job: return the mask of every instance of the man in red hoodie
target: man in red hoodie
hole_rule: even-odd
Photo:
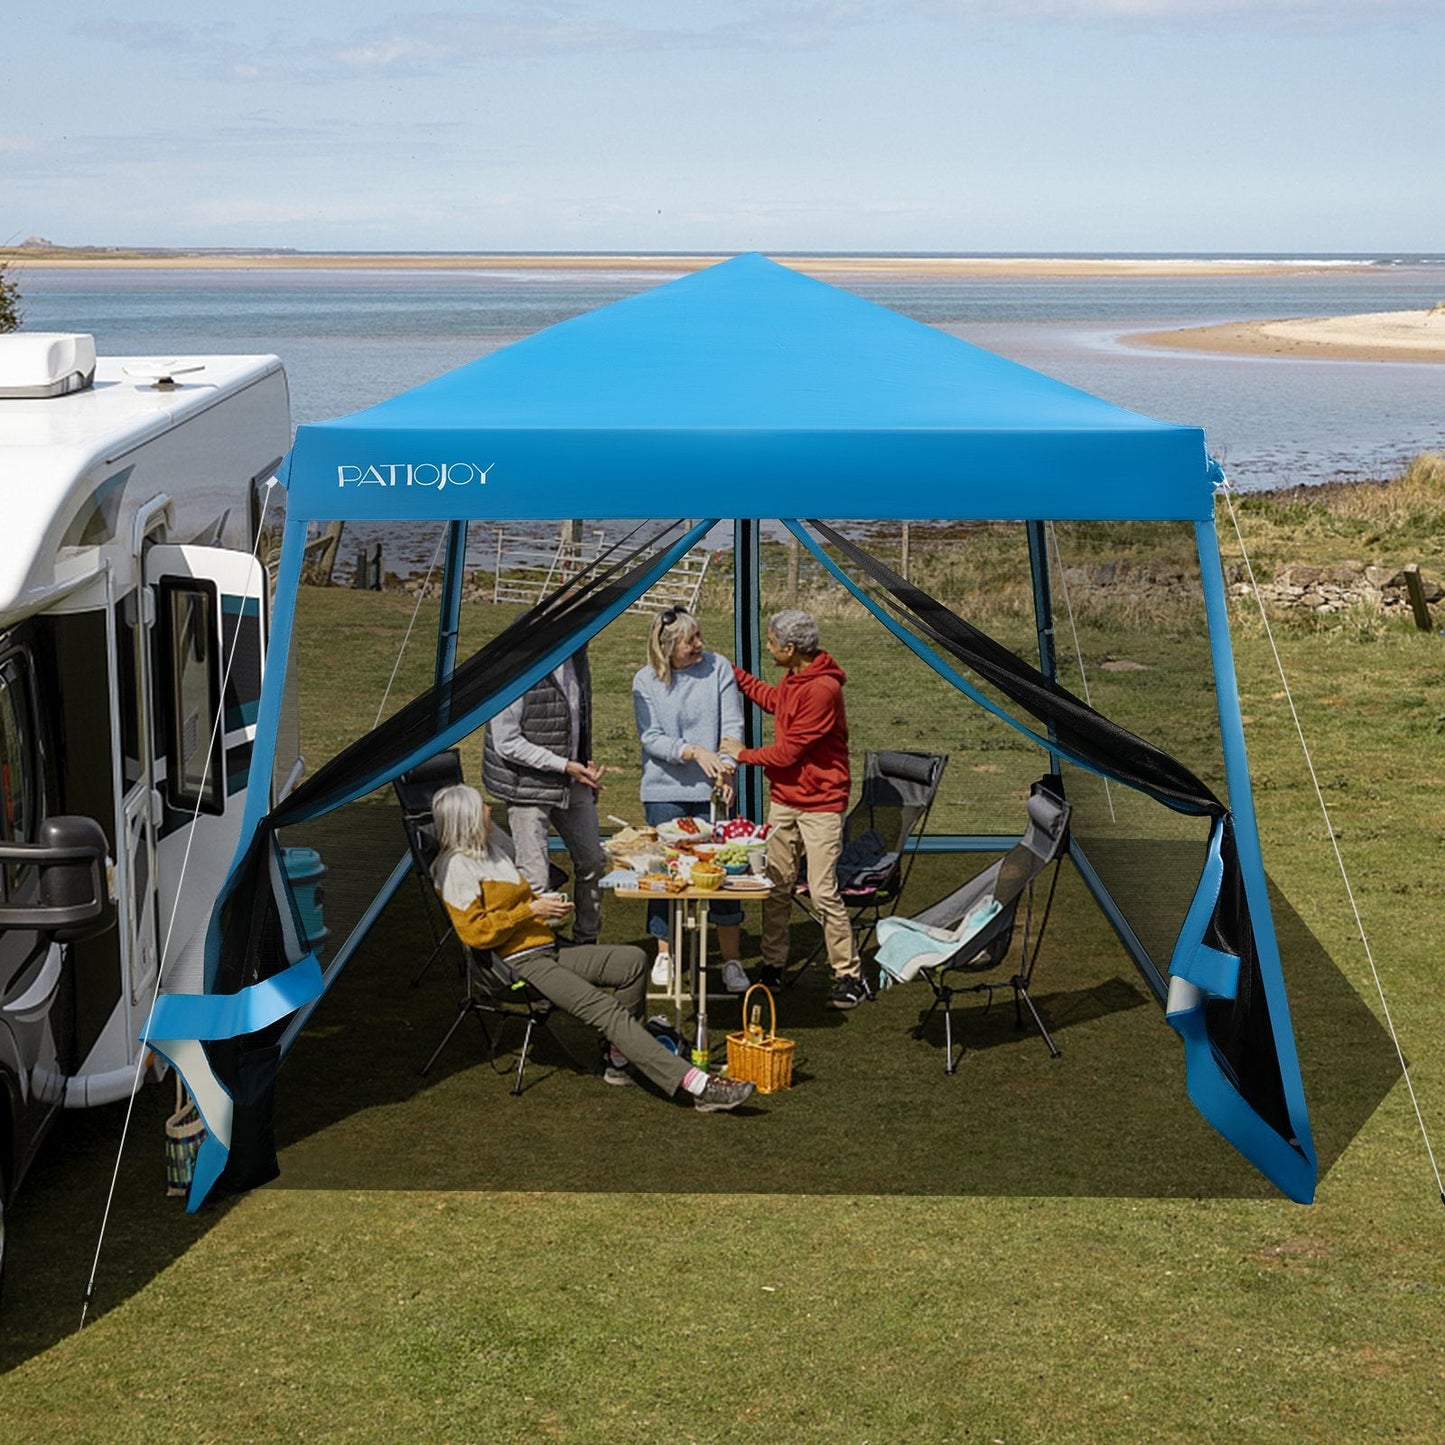
[[[749,750],[726,738],[721,747],[740,763],[761,765],[770,784],[768,874],[774,885],[762,908],[762,982],[777,986],[787,959],[791,894],[805,853],[811,900],[821,919],[834,983],[827,1002],[831,1007],[848,1010],[870,997],[836,876],[850,789],[847,723],[842,691],[846,675],[821,647],[817,622],[806,612],[790,608],[773,615],[768,626],[767,649],[784,676],[775,687],[734,666],[739,690],[775,717],[774,744]]]

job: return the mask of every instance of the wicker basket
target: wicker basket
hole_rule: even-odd
[[[729,1078],[754,1082],[760,1093],[766,1094],[790,1088],[792,1080],[794,1042],[776,1034],[776,1011],[772,992],[761,983],[750,986],[743,998],[743,1030],[727,1034],[727,1053]],[[750,996],[759,989],[766,998],[770,1011],[769,1025],[765,1033],[760,1019],[761,1005],[754,1005],[749,1013]]]

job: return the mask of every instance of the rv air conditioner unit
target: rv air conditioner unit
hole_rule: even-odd
[[[67,395],[91,387],[97,362],[93,335],[68,333],[16,333],[0,338],[0,398],[47,398]]]

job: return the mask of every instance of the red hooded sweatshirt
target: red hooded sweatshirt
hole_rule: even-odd
[[[735,677],[742,693],[776,718],[773,745],[740,751],[738,762],[762,766],[769,781],[773,801],[806,811],[842,812],[847,808],[850,788],[847,722],[842,692],[846,676],[827,652],[819,651],[803,671],[786,673],[776,686],[767,684],[735,665]]]

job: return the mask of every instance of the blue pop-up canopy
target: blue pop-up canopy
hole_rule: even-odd
[[[1213,488],[1221,478],[1198,430],[1141,417],[751,254],[568,321],[351,417],[301,427],[280,474],[290,496],[252,777],[272,771],[290,636],[309,520],[444,520],[452,526],[433,689],[345,750],[269,813],[261,788],[250,792],[241,852],[207,942],[207,987],[215,1007],[161,1007],[151,1035],[171,1041],[211,1131],[191,1194],[194,1208],[219,1181],[245,1188],[274,1174],[267,1080],[307,1011],[362,938],[387,890],[321,974],[299,933],[276,832],[360,797],[473,731],[620,613],[707,533],[711,520],[676,526],[600,577],[562,589],[460,665],[455,654],[467,521],[610,517],[668,520],[687,514],[735,519],[736,658],[759,671],[758,518],[781,518],[829,571],[923,660],[972,698],[998,711],[954,664],[984,676],[1049,728],[1046,737],[1000,712],[1050,755],[1136,786],[1167,806],[1212,820],[1195,898],[1166,957],[1144,945],[1077,838],[1069,853],[1183,1039],[1189,1095],[1214,1126],[1293,1199],[1310,1199],[1317,1171],[1257,835],[1213,518]],[[1095,713],[1057,684],[1045,528],[1054,519],[1190,522],[1196,535],[1228,789],[1227,807],[1178,764]],[[1035,668],[863,557],[910,625],[904,626],[840,568],[841,536],[829,552],[796,519],[1014,519],[1027,529],[1041,651]],[[1131,775],[1121,756],[1148,760]]]
[[[1200,428],[1167,424],[1135,414],[758,256],[746,255],[562,323],[353,416],[300,427],[286,474],[292,515],[313,519],[650,517],[719,512],[733,517],[1048,518],[1208,519],[1214,475]]]

